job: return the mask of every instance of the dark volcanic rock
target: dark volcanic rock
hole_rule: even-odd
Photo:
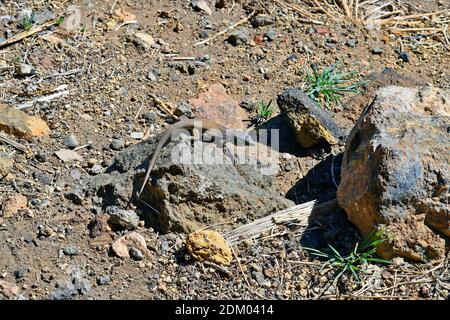
[[[344,137],[344,134],[334,121],[328,111],[320,107],[316,102],[311,99],[302,91],[298,89],[287,89],[278,97],[277,101],[281,111],[285,114],[286,119],[295,132],[297,140],[301,146],[308,148],[322,141],[326,141],[330,144],[336,144],[340,138]]]
[[[255,28],[263,27],[264,26],[273,24],[273,20],[271,16],[267,15],[258,15],[251,20],[251,25]]]
[[[124,210],[119,208],[115,206],[111,206],[106,209],[106,213],[110,216],[109,223],[114,226],[123,229],[129,230],[133,230],[137,228],[139,222],[139,218],[135,211],[129,210]]]
[[[282,209],[292,206],[293,202],[277,195],[273,182],[274,176],[266,174],[265,170],[270,171],[268,164],[263,162],[252,164],[248,163],[240,164],[223,163],[219,164],[195,163],[183,163],[173,157],[175,151],[182,153],[192,151],[190,143],[186,142],[171,142],[163,149],[157,161],[149,182],[140,197],[145,202],[158,209],[159,213],[149,210],[145,217],[149,224],[163,232],[171,231],[180,232],[191,232],[207,225],[233,220],[243,223]],[[209,149],[207,153],[216,154],[223,151],[211,143],[195,142],[204,150]],[[140,188],[143,181],[143,172],[137,175],[135,181],[135,188]]]
[[[450,96],[449,91],[428,87],[418,89],[390,86],[379,90],[374,101],[365,109],[349,136],[342,164],[342,174],[337,196],[340,205],[347,213],[349,220],[355,224],[364,236],[374,229],[383,230],[390,240],[382,245],[377,252],[381,257],[388,258],[400,256],[416,261],[425,261],[443,258],[445,254],[445,245],[444,236],[449,237],[450,210],[448,205],[450,176],[449,163],[450,145],[449,141],[450,105]]]
[[[231,33],[228,38],[228,42],[235,46],[236,46],[248,43],[249,41],[249,36],[250,36],[248,31],[246,28],[242,27],[243,28],[240,28]]]

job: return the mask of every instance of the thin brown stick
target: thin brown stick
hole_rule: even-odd
[[[188,57],[190,56],[184,57],[179,56],[175,56],[170,58],[169,59],[169,60],[174,61],[194,61],[198,58],[194,57]]]
[[[349,6],[347,0],[341,0],[339,1],[347,17],[350,18],[352,17],[352,14]]]
[[[254,15],[255,15],[256,11],[252,11],[249,15],[231,26],[225,29],[206,39],[202,41],[195,43],[194,46],[205,44],[218,37],[219,36],[224,34],[232,30],[238,26],[246,22]]]
[[[214,268],[214,269],[219,271],[227,275],[227,277],[231,278],[232,277],[232,273],[226,268],[216,264],[212,262],[207,261],[203,261],[203,264],[210,267]]]
[[[441,28],[410,28],[400,29],[396,28],[398,29],[390,29],[390,32],[397,34],[403,33],[416,32],[436,32],[441,32],[444,30]]]
[[[0,133],[0,141],[1,141],[12,146],[18,150],[26,154],[31,154],[31,153],[30,149],[23,145],[10,139],[4,135],[5,134]]]
[[[111,7],[109,14],[112,15],[114,11],[114,9],[118,0],[114,0],[114,1]]]
[[[355,7],[354,12],[355,10],[355,17],[358,21],[359,17],[359,4],[360,6],[359,0],[356,0]]]
[[[337,299],[338,298],[357,299],[366,299],[364,300],[373,299],[388,299],[392,298],[403,299],[410,299],[414,297],[402,296],[382,295],[378,296],[362,295],[323,295],[322,298],[333,298]]]
[[[308,18],[312,18],[314,16],[308,12],[297,5],[296,4],[286,3],[279,0],[275,0],[273,1],[279,5],[279,6],[290,9]]]
[[[405,16],[400,16],[394,17],[387,19],[380,19],[382,20],[374,19],[368,19],[367,22],[369,22],[376,23],[381,25],[398,23],[398,22],[410,19],[414,19],[431,16],[438,15],[450,12],[450,10],[443,10],[441,11],[433,12],[418,14],[409,15]]]
[[[236,259],[237,262],[240,270],[248,287],[251,288],[246,275],[240,262],[240,260],[232,246],[230,244],[230,248],[232,252],[232,253]]]
[[[418,18],[431,16],[435,15],[439,15],[445,13],[450,13],[450,11],[449,9],[445,9],[447,10],[444,10],[433,12],[417,14],[410,15],[397,17],[393,18],[395,20],[401,20]]]
[[[153,93],[149,93],[149,95],[153,100],[156,106],[166,113],[172,117],[176,120],[178,119],[178,118],[168,106],[168,104],[164,102],[154,94]]]
[[[57,19],[50,21],[26,31],[21,32],[17,34],[13,37],[5,41],[0,43],[0,48],[3,48],[15,43],[16,43],[24,39],[42,31],[47,28],[57,23]]]
[[[319,262],[303,261],[287,260],[288,263],[294,264],[305,265],[320,266],[323,264]]]

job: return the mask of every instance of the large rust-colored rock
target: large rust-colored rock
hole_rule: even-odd
[[[243,121],[245,117],[245,112],[240,107],[238,102],[234,98],[227,94],[226,90],[222,84],[217,83],[209,86],[208,91],[199,94],[198,99],[191,99],[189,102],[195,107],[196,117],[210,120],[227,127],[232,128],[240,129],[247,128]]]
[[[302,91],[298,89],[287,89],[278,97],[277,102],[287,121],[294,131],[297,142],[302,146],[306,148],[310,148],[314,145],[324,141],[330,144],[336,144],[343,135],[342,131],[336,124],[328,111],[320,107],[316,102],[311,99]]]
[[[449,237],[450,208],[448,204],[450,176],[449,167],[450,142],[449,138],[450,108],[450,91],[429,87],[414,89],[404,87],[390,86],[378,90],[375,100],[366,107],[349,136],[342,164],[341,182],[338,189],[337,198],[340,205],[347,213],[348,217],[359,229],[364,236],[374,229],[382,229],[390,239],[381,246],[377,252],[381,257],[390,259],[399,256],[415,261],[425,261],[444,258],[445,254],[445,237]]]
[[[200,261],[207,261],[215,263],[221,265],[229,265],[232,260],[232,252],[230,247],[227,241],[218,232],[211,230],[202,230],[191,233],[187,236],[186,241],[186,246],[190,254],[196,259]]]
[[[26,113],[13,107],[8,106],[0,104],[0,130],[16,136],[20,138],[29,139],[43,136],[48,135],[51,131],[47,124],[41,119],[37,117],[27,115]]]

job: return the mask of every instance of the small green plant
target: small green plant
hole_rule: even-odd
[[[25,15],[22,19],[21,25],[24,30],[29,31],[33,26],[34,25],[33,20],[33,15]]]
[[[271,105],[272,101],[271,99],[267,104],[262,100],[258,103],[257,108],[257,112],[255,116],[251,117],[250,122],[250,126],[256,126],[260,125],[265,122],[268,118],[272,116],[274,112],[274,110]]]
[[[327,108],[330,108],[330,103],[341,104],[341,98],[343,94],[348,92],[357,93],[359,87],[368,83],[364,81],[360,81],[355,83],[351,83],[355,76],[356,72],[340,72],[336,70],[335,66],[327,67],[320,72],[315,65],[311,65],[312,72],[308,71],[306,75],[305,91],[309,97],[319,102],[324,100]]]
[[[267,119],[272,115],[274,111],[272,107],[271,106],[272,101],[271,99],[267,105],[262,99],[258,105],[257,112],[258,117],[265,119]]]
[[[361,270],[361,266],[363,266],[370,262],[389,264],[391,261],[380,259],[375,257],[376,247],[380,244],[387,240],[382,231],[377,231],[373,230],[362,242],[356,244],[354,249],[348,256],[344,257],[332,246],[328,245],[330,251],[326,252],[311,248],[304,248],[309,251],[314,255],[327,259],[321,270],[328,266],[330,266],[337,269],[337,275],[334,280],[335,283],[345,272],[351,272],[356,280],[360,281],[358,274]]]
[[[65,16],[60,16],[56,19],[55,24],[56,26],[60,26],[64,21],[65,20]]]

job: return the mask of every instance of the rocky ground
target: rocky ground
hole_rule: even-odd
[[[7,299],[405,299],[448,299],[450,287],[449,258],[419,264],[397,257],[391,265],[373,264],[366,265],[359,282],[347,273],[338,283],[333,283],[335,273],[302,247],[324,248],[329,244],[347,254],[361,238],[341,208],[321,215],[307,226],[291,223],[255,240],[246,240],[233,247],[233,261],[226,267],[195,261],[185,249],[186,233],[211,225],[222,233],[278,210],[315,199],[326,201],[335,198],[345,140],[331,146],[300,147],[279,113],[277,98],[285,89],[303,87],[306,69],[313,63],[321,68],[337,64],[343,71],[356,71],[356,77],[368,81],[359,94],[347,94],[341,106],[333,105],[330,111],[335,122],[348,134],[378,88],[386,85],[415,86],[428,84],[444,89],[450,89],[450,63],[448,38],[443,32],[426,35],[422,32],[392,33],[387,27],[371,29],[338,16],[332,17],[307,5],[289,7],[290,1],[99,1],[0,1],[0,237],[0,297]],[[200,198],[194,187],[201,187],[213,173],[203,168],[173,173],[171,164],[160,162],[156,175],[163,179],[151,188],[159,195],[177,186],[176,198],[145,198],[176,222],[166,224],[142,203],[130,201],[142,178],[143,165],[160,133],[173,120],[168,109],[181,117],[190,117],[196,108],[226,125],[246,126],[245,120],[255,115],[255,105],[262,100],[272,102],[278,112],[264,125],[281,129],[280,172],[273,178],[260,177],[245,168],[238,168],[241,178],[232,180],[233,171],[217,174],[217,181],[223,181],[223,188],[213,192],[214,198]],[[445,1],[412,1],[401,1],[405,15],[449,9]],[[23,16],[34,13],[29,31],[45,26],[14,43],[4,45],[25,30]],[[126,234],[135,249],[123,253],[116,245]],[[218,100],[228,108],[217,112],[210,106]],[[220,33],[247,17],[235,30]],[[299,8],[308,8],[315,16],[305,16]],[[216,206],[221,195],[227,200]],[[180,209],[173,215],[167,214],[173,208]],[[166,150],[162,160],[171,154]]]

